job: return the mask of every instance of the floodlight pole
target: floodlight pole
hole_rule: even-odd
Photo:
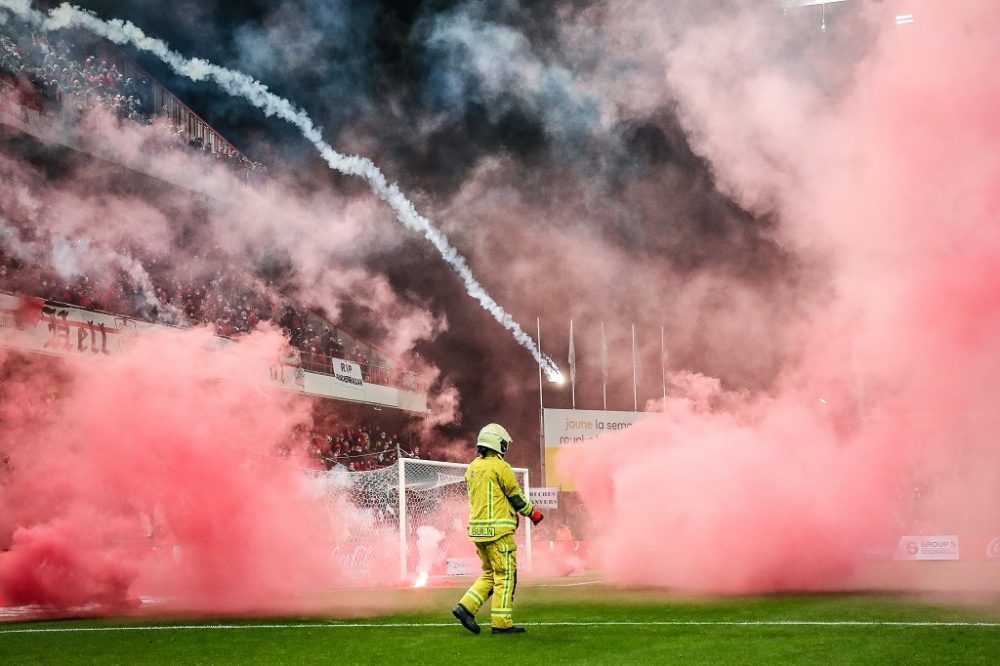
[[[601,343],[602,375],[602,384],[603,406],[604,411],[607,411],[607,347],[603,320],[601,323]]]
[[[539,443],[540,449],[540,474],[543,486],[546,478],[545,444],[544,433],[544,415],[543,392],[542,365],[539,361],[538,377],[539,381],[540,419],[540,439]],[[540,322],[540,317],[536,317],[537,335],[537,342],[540,355],[541,355]]]
[[[637,368],[636,345],[636,330],[634,322],[632,325],[632,347],[633,383],[634,411],[638,412],[637,393]]]
[[[662,393],[664,408],[665,409],[667,393],[666,388],[666,366],[667,368],[666,358],[665,335],[664,326],[661,325],[661,371]]]

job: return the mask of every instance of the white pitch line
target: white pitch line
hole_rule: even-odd
[[[1000,622],[870,621],[823,621],[791,620],[759,621],[676,621],[663,621],[524,622],[523,625],[532,627],[593,626],[712,626],[757,627],[781,626],[830,627],[968,627],[1000,628]],[[311,623],[289,624],[250,624],[246,625],[224,624],[202,625],[149,625],[93,627],[56,627],[1,629],[0,634],[108,632],[131,631],[174,631],[273,629],[301,629],[324,628],[330,629],[391,628],[460,627],[456,622],[441,623]]]
[[[600,584],[607,581],[595,580],[593,581],[589,581],[566,583],[536,584],[526,585],[526,587],[558,588],[565,587],[572,587],[589,585]]]
[[[787,620],[765,621],[678,621],[609,621],[587,622],[558,622],[522,623],[531,626],[615,626],[619,625],[628,626],[670,626],[674,625],[709,626],[858,626],[866,627],[875,626],[899,626],[904,627],[947,626],[964,627],[968,626],[993,627],[1000,628],[1000,622],[966,622],[900,621],[809,621]]]

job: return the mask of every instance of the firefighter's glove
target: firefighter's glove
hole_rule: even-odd
[[[543,520],[543,516],[541,512],[537,509],[533,509],[532,513],[529,516],[530,520],[532,521],[533,525],[537,525]]]

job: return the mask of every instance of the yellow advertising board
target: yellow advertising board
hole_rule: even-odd
[[[624,430],[648,415],[642,412],[553,409],[545,408],[543,413],[545,464],[545,486],[556,486],[565,491],[575,490],[575,485],[572,479],[567,478],[559,472],[557,459],[559,450],[564,447],[586,445],[587,440],[592,440],[606,433]]]

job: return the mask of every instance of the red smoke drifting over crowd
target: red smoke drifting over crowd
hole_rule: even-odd
[[[267,367],[278,359],[286,342],[275,330],[261,330],[225,347],[206,329],[145,334],[128,351],[106,359],[65,363],[55,374],[44,359],[27,362],[4,358],[5,367],[16,364],[3,395],[4,492],[0,497],[0,537],[11,549],[0,556],[0,596],[11,604],[39,603],[64,608],[96,603],[119,609],[148,594],[175,600],[179,607],[229,611],[303,606],[303,593],[335,583],[340,573],[330,560],[331,516],[306,481],[305,461],[285,451],[296,425],[308,419],[308,400],[301,395],[277,391],[268,381]]]
[[[1000,9],[987,0],[952,3],[912,2],[917,24],[896,28],[884,9],[872,9],[871,24],[885,29],[836,94],[813,86],[803,71],[770,67],[768,42],[779,27],[758,2],[735,2],[686,24],[666,20],[662,3],[649,0],[601,16],[601,39],[585,24],[579,42],[612,51],[624,43],[661,62],[663,77],[621,90],[632,69],[596,68],[587,84],[606,95],[607,125],[664,106],[676,108],[694,151],[709,163],[716,185],[748,211],[781,219],[777,240],[804,263],[833,270],[795,327],[758,348],[796,356],[765,396],[726,391],[717,380],[678,372],[661,413],[593,447],[570,450],[559,463],[574,476],[601,533],[601,565],[611,578],[707,591],[740,592],[833,587],[849,579],[867,546],[882,544],[904,529],[992,529],[997,523],[1000,424],[993,395],[1000,349],[998,261],[1000,86],[993,70],[1000,48],[987,29],[1000,21]],[[0,509],[0,596],[12,603],[128,605],[137,595],[177,596],[179,607],[237,611],[300,604],[312,589],[338,583],[326,533],[349,516],[331,516],[306,483],[302,460],[278,456],[296,425],[309,418],[306,398],[276,392],[265,376],[285,344],[274,331],[259,331],[221,350],[206,331],[143,336],[126,354],[91,365],[62,365],[8,356],[3,401],[4,481]],[[603,236],[537,221],[620,214],[580,195],[600,190],[568,169],[541,176],[545,196],[519,196],[520,163],[485,161],[454,198],[450,229],[483,249],[473,260],[515,297],[543,306],[578,290],[597,296],[575,300],[624,313],[641,297],[672,301],[632,310],[676,313],[679,322],[707,321],[708,331],[675,326],[690,358],[721,357],[720,347],[772,332],[771,297],[722,272],[681,275],[669,262],[608,244]],[[262,248],[280,247],[296,263],[296,293],[334,315],[349,292],[393,324],[390,348],[400,354],[447,326],[437,315],[401,302],[384,277],[335,260],[389,241],[364,231],[378,215],[368,200],[245,193],[206,216],[206,243],[220,245],[228,257],[251,257]],[[170,218],[141,209],[135,200],[89,217],[93,202],[72,192],[61,205],[34,220],[102,245],[92,228],[143,239],[154,256],[190,272],[191,258],[171,247]],[[633,187],[634,206],[685,217],[684,202],[661,201],[661,180],[687,181],[665,168],[661,178]],[[624,268],[654,288],[617,290]],[[109,125],[121,150],[146,151],[116,125]],[[701,317],[710,292],[722,294],[723,311]],[[492,359],[462,358],[479,376]],[[753,370],[778,364],[742,359],[732,364]],[[46,183],[49,198],[61,199],[58,185]]]
[[[1000,420],[995,389],[1000,363],[1000,225],[1000,81],[994,73],[1000,50],[993,28],[1000,19],[1000,5],[983,0],[958,3],[911,2],[917,24],[895,27],[890,9],[876,6],[869,19],[882,30],[874,48],[856,67],[844,98],[808,98],[808,87],[764,69],[754,72],[758,85],[733,92],[711,85],[732,66],[710,54],[747,55],[737,60],[754,64],[753,24],[736,15],[674,44],[668,77],[687,114],[688,128],[723,184],[750,207],[773,203],[783,220],[783,242],[830,263],[834,277],[830,293],[818,300],[803,335],[793,340],[802,353],[768,396],[730,395],[709,379],[676,376],[674,390],[661,411],[626,432],[602,438],[596,446],[566,450],[559,462],[573,473],[603,535],[601,563],[611,578],[704,591],[738,592],[827,588],[849,584],[866,547],[893,545],[901,534],[994,534],[1000,526]]]

